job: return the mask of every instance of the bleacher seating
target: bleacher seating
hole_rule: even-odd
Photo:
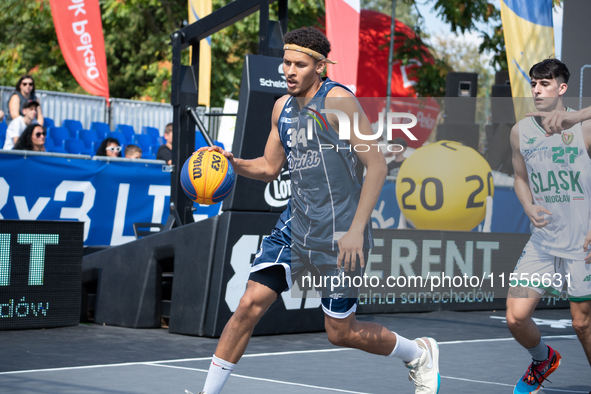
[[[5,122],[4,121],[0,123],[0,149],[2,148],[5,142],[7,126]]]
[[[44,117],[44,126],[47,130],[50,127],[55,127],[55,125],[53,119],[48,117]]]
[[[116,130],[112,132],[108,124],[101,122],[92,122],[89,129],[84,129],[80,121],[73,119],[64,119],[61,127],[56,127],[53,119],[44,117],[44,125],[47,131],[45,146],[47,152],[94,155],[105,138],[110,137],[118,140],[122,149],[120,156],[124,156],[125,147],[130,144],[134,144],[142,148],[142,158],[155,160],[159,147],[166,143],[157,128],[146,126],[142,127],[142,134],[135,134],[133,126],[122,124],[116,125]],[[6,123],[3,119],[0,123],[0,149],[4,144],[7,127]],[[198,138],[203,139],[198,132]],[[203,140],[198,144],[204,144]]]
[[[195,150],[196,150],[202,147],[206,147],[208,146],[201,132],[197,131],[195,135]],[[219,146],[223,149],[224,149],[224,144],[216,140],[213,140],[214,145]]]
[[[72,139],[68,139],[64,140],[64,147],[68,153],[77,154],[84,154],[93,155],[93,151],[92,153],[90,149],[87,149],[83,141],[79,139],[78,139],[70,138]]]
[[[158,143],[158,139],[160,136],[160,134],[157,128],[145,126],[143,127],[142,128],[142,134],[148,135],[150,136],[152,140],[152,144],[156,144]]]
[[[79,131],[83,129],[81,121],[69,119],[65,119],[62,123],[62,127],[66,128],[69,132],[71,138],[78,138],[78,135]]]
[[[63,141],[70,138],[69,132],[63,127],[52,127],[47,130],[48,132],[48,137],[52,138],[57,148],[63,145]]]
[[[118,140],[120,145],[122,146],[122,150],[123,148],[123,146],[127,144],[127,141],[123,133],[115,131],[116,132],[112,132],[108,133],[107,137],[114,138]]]
[[[51,138],[46,138],[45,143],[45,148],[47,152],[62,153],[67,153],[67,151],[61,146],[63,145],[56,146],[53,139]]]
[[[84,142],[87,149],[91,148],[93,142],[98,142],[99,145],[102,140],[97,136],[97,134],[95,130],[91,130],[81,129],[79,135],[79,140],[80,138]]]
[[[99,122],[93,122],[92,121],[90,129],[95,131],[100,141],[106,138],[108,133],[111,132],[110,127],[107,123]]]
[[[157,154],[158,150],[160,146],[161,145],[151,145],[150,148],[150,153],[154,155],[155,157]]]
[[[135,134],[135,131],[132,125],[118,124],[116,127],[115,132],[117,132],[122,133],[125,137],[125,142],[129,143],[133,143],[133,138]]]
[[[140,147],[142,150],[142,152],[148,152],[150,149],[150,145],[151,147],[152,140],[150,136],[145,134],[135,134],[134,137],[134,141],[133,143]]]

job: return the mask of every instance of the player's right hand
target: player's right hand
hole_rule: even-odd
[[[550,112],[537,112],[527,113],[526,116],[543,117],[542,125],[546,132],[546,137],[556,134],[560,134],[564,130],[569,129],[581,121],[577,112],[559,111],[555,110]]]
[[[544,216],[543,214],[552,215],[550,211],[543,207],[539,205],[532,205],[524,211],[528,217],[533,225],[538,228],[541,228],[547,225],[549,222]]]
[[[201,151],[215,151],[223,155],[234,165],[234,157],[232,153],[226,151],[220,147],[218,146],[208,146],[206,147],[202,147],[193,153],[194,154]]]

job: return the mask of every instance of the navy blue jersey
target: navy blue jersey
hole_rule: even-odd
[[[295,97],[290,97],[285,104],[280,116],[278,124],[279,135],[287,158],[291,180],[292,197],[287,209],[281,217],[285,223],[291,213],[291,219],[288,223],[291,227],[292,241],[305,248],[314,249],[337,250],[337,240],[349,230],[358,206],[360,196],[362,180],[358,178],[356,169],[358,160],[349,141],[339,140],[339,135],[326,120],[326,116],[320,115],[325,106],[325,100],[328,93],[333,87],[341,87],[348,90],[345,86],[326,78],[316,94],[301,110]],[[370,249],[373,245],[369,220],[365,231],[364,246]]]

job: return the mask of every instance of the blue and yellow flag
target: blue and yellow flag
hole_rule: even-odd
[[[199,105],[210,106],[211,69],[211,37],[200,41],[199,63],[199,94],[198,101]],[[188,0],[189,16],[189,25],[206,16],[212,12],[212,0]]]
[[[501,12],[509,71],[512,94],[514,98],[532,97],[530,85],[529,70],[535,64],[554,55],[554,37],[552,15],[552,0],[501,0]],[[534,106],[532,100],[514,99],[516,120],[522,119],[527,111],[534,108],[525,108],[526,104]]]

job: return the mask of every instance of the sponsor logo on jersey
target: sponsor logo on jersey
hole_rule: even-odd
[[[528,157],[534,153],[544,151],[549,149],[548,145],[543,147],[541,147],[533,149],[524,149],[523,153],[524,157],[527,156],[529,156]]]
[[[288,124],[295,123],[298,121],[298,118],[293,118],[281,117],[280,120],[280,122],[285,123],[290,123]]]
[[[583,282],[590,282],[591,280],[591,275],[586,276],[583,280]]]
[[[536,193],[553,191],[557,194],[559,194],[570,191],[583,194],[582,188],[579,182],[580,171],[575,172],[573,171],[559,170],[561,171],[548,171],[544,176],[539,172],[532,172],[529,177],[533,185],[533,192]],[[560,195],[551,201],[547,200],[546,202],[561,202],[565,201],[570,202],[570,196]],[[568,200],[567,200],[563,197],[568,197]]]
[[[288,160],[288,167],[291,172],[296,171],[300,171],[315,168],[320,164],[320,160],[319,155],[317,151],[307,151],[301,156],[297,157],[293,157],[293,153],[291,151]]]
[[[527,144],[532,144],[536,141],[537,137],[533,137],[529,139],[526,143]]]
[[[563,133],[561,134],[562,140],[566,145],[570,145],[573,141],[574,140],[574,136],[573,133]]]

